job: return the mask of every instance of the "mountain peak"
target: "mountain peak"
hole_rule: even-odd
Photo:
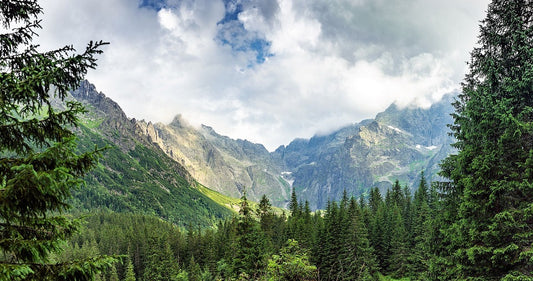
[[[178,128],[187,128],[191,127],[191,126],[187,120],[183,118],[184,117],[180,114],[177,114],[169,125]]]

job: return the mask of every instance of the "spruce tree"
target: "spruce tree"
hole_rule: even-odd
[[[444,229],[448,236],[450,264],[458,265],[453,269],[456,279],[481,280],[533,280],[533,68],[533,0],[493,0],[488,9],[486,18],[481,23],[478,45],[472,52],[468,72],[463,83],[463,90],[454,104],[456,111],[453,115],[454,123],[451,128],[457,141],[454,145],[460,152],[447,158],[442,165],[443,174],[453,182],[445,191],[451,196],[460,199],[457,210],[448,212],[456,215],[455,223]]]
[[[407,247],[407,234],[405,231],[404,224],[403,220],[401,216],[401,210],[397,205],[393,205],[389,210],[391,219],[390,224],[390,254],[387,258],[388,266],[389,266],[388,271],[392,273],[396,277],[403,277],[406,273],[408,269],[407,259],[409,254],[409,250]]]
[[[131,260],[128,255],[128,257],[126,261],[125,276],[123,280],[124,281],[136,281],[135,275],[134,268],[133,264]]]
[[[258,208],[256,211],[257,216],[259,219],[262,231],[266,234],[271,238],[274,236],[274,231],[275,215],[272,209],[272,206],[269,200],[266,196],[267,195],[263,195],[259,203]]]
[[[435,242],[431,240],[432,230],[431,228],[432,224],[432,214],[429,205],[429,199],[428,186],[422,171],[418,188],[415,194],[413,202],[413,224],[411,234],[412,234],[410,263],[411,263],[411,270],[413,274],[423,273],[427,271],[427,262],[429,258],[431,244]]]
[[[245,275],[254,278],[259,276],[266,266],[267,250],[266,237],[260,229],[260,225],[252,216],[252,210],[246,197],[245,193],[241,198],[239,214],[236,229],[236,239],[237,247],[233,259],[233,273],[237,276]]]
[[[356,200],[353,197],[350,201],[348,212],[351,224],[350,231],[344,246],[350,254],[349,266],[349,270],[344,279],[347,280],[363,280],[366,278],[370,278],[372,273],[376,270],[376,263],[373,249],[368,238],[368,231],[363,218],[362,210],[358,205]]]
[[[306,251],[299,246],[296,240],[289,239],[286,246],[281,249],[279,255],[272,255],[271,259],[269,259],[267,269],[266,276],[268,280],[291,281],[306,281],[304,280],[312,281],[317,280],[317,268],[309,263]]]
[[[70,237],[77,230],[79,223],[61,214],[69,208],[67,201],[71,195],[71,190],[82,183],[81,179],[96,163],[97,151],[81,154],[76,153],[73,129],[78,123],[77,115],[84,110],[80,103],[65,101],[68,91],[77,87],[89,68],[96,67],[95,55],[100,53],[101,42],[89,43],[84,53],[77,54],[71,45],[57,50],[42,52],[31,41],[41,27],[38,17],[43,11],[36,0],[14,1],[1,0],[0,5],[0,24],[4,33],[0,34],[0,222],[0,280],[90,280],[102,269],[108,267],[113,259],[104,257],[85,260],[73,260],[61,263],[52,263],[49,259],[50,254],[59,250],[62,242]],[[52,106],[52,99],[64,100],[65,109],[57,109]]]
[[[295,188],[293,188],[292,191],[291,195],[291,199],[289,203],[289,208],[291,217],[298,217],[299,215],[299,205],[297,199]]]

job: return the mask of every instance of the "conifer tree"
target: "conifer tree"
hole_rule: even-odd
[[[166,233],[153,233],[151,237],[148,237],[146,261],[145,260],[146,265],[144,269],[144,275],[143,273],[144,280],[150,280],[157,281],[170,280],[178,274],[177,264],[173,255]]]
[[[307,254],[304,249],[300,248],[296,240],[289,239],[286,246],[281,249],[279,255],[273,255],[271,259],[268,260],[267,274],[268,280],[285,281],[312,281],[317,280],[317,268],[309,263]]]
[[[111,273],[110,273],[108,281],[119,281],[119,279],[117,269],[115,265],[112,265],[111,269]]]
[[[71,237],[78,227],[78,222],[61,214],[70,207],[66,202],[71,196],[71,190],[82,183],[81,178],[96,164],[97,152],[77,154],[72,128],[78,124],[76,116],[84,110],[81,104],[76,102],[65,102],[65,109],[57,109],[52,106],[52,98],[65,101],[68,91],[77,87],[89,68],[96,67],[95,55],[101,53],[102,42],[90,43],[82,54],[76,54],[73,47],[67,46],[57,50],[42,52],[31,41],[41,27],[38,17],[43,11],[36,0],[16,1],[1,0],[0,5],[0,24],[4,33],[0,34],[0,219],[0,280],[89,280],[102,269],[108,267],[113,259],[104,257],[58,263],[51,263],[48,258],[51,253],[59,250],[61,242]]]
[[[374,253],[369,241],[367,228],[364,222],[362,211],[358,205],[356,200],[353,197],[350,201],[348,216],[350,220],[350,231],[344,246],[349,254],[348,266],[349,270],[345,276],[345,280],[363,280],[371,277],[371,275],[376,269],[376,263]]]
[[[299,206],[295,189],[294,187],[292,190],[291,197],[291,199],[289,203],[289,208],[291,217],[298,217],[299,213]]]
[[[455,104],[454,124],[450,126],[457,141],[454,145],[460,152],[447,158],[442,165],[443,175],[452,180],[446,193],[459,199],[455,222],[451,227],[445,227],[450,245],[449,255],[456,279],[481,280],[533,280],[533,76],[533,0],[493,0],[489,5],[486,18],[481,23],[478,45],[471,53],[469,71],[463,83],[463,90]]]
[[[320,231],[319,238],[314,251],[317,259],[317,266],[322,280],[334,280],[339,277],[338,273],[340,269],[339,259],[339,255],[341,251],[342,244],[340,234],[341,233],[340,228],[339,209],[336,203],[328,201],[326,212],[324,218],[324,223]]]
[[[266,234],[271,238],[274,236],[274,232],[275,214],[273,213],[272,206],[269,200],[266,196],[267,195],[263,195],[259,203],[258,209],[256,210],[257,216],[259,219],[262,231]]]
[[[256,220],[252,216],[252,210],[247,199],[245,193],[241,198],[238,222],[236,231],[237,239],[237,246],[235,255],[233,259],[233,273],[239,277],[243,274],[252,278],[258,277],[266,266],[266,259],[267,255],[266,250],[265,235],[260,231],[260,227]]]
[[[428,186],[423,172],[421,172],[421,177],[418,188],[415,193],[413,204],[413,224],[412,229],[411,252],[410,260],[412,273],[415,274],[427,271],[427,262],[429,258],[431,242],[433,243],[430,238],[432,234],[432,230],[431,228],[432,222],[431,211],[429,205],[429,199]]]
[[[136,281],[135,275],[134,268],[133,264],[131,260],[128,255],[128,257],[126,261],[125,276],[123,280],[126,281]]]
[[[401,210],[397,205],[393,205],[389,210],[391,219],[390,226],[390,254],[387,258],[388,266],[389,266],[388,271],[392,273],[396,277],[400,277],[404,276],[408,269],[407,259],[409,254],[407,246],[407,233],[405,232],[404,223],[401,216]]]

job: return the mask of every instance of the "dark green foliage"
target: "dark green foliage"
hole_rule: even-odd
[[[71,46],[47,52],[39,52],[32,40],[40,26],[38,17],[43,11],[36,1],[0,1],[0,19],[4,34],[0,34],[0,241],[0,280],[90,280],[101,270],[108,267],[114,259],[109,257],[93,257],[81,260],[76,259],[58,263],[49,260],[52,253],[59,251],[61,243],[73,235],[79,226],[79,222],[61,214],[70,207],[66,202],[71,196],[71,191],[83,182],[81,178],[96,165],[99,151],[95,148],[86,153],[76,153],[75,137],[72,128],[78,125],[78,115],[84,111],[83,106],[76,102],[65,102],[65,109],[57,109],[52,106],[53,99],[65,100],[68,91],[78,86],[88,69],[96,67],[95,55],[100,53],[103,42],[89,43],[85,51],[78,55]]]
[[[314,251],[321,280],[361,280],[371,276],[377,269],[373,248],[372,248],[368,239],[367,227],[364,223],[363,212],[359,207],[354,198],[349,199],[344,195],[344,200],[340,202],[339,206],[334,202],[329,203],[324,218],[324,222],[319,230],[318,236]]]
[[[268,199],[264,196],[256,210],[251,208],[246,197],[242,197],[239,216],[218,223],[216,230],[189,225],[186,231],[157,218],[139,214],[99,213],[87,218],[88,224],[83,232],[74,237],[59,260],[64,260],[98,254],[128,254],[125,263],[115,265],[119,278],[136,276],[141,280],[231,280],[293,280],[379,280],[379,272],[399,279],[408,276],[421,280],[436,279],[434,273],[439,261],[434,253],[442,246],[434,245],[434,241],[442,241],[438,227],[438,208],[442,205],[440,200],[430,204],[432,196],[421,196],[422,192],[429,195],[424,179],[416,193],[419,201],[411,198],[410,193],[397,187],[389,192],[388,201],[376,195],[373,203],[377,209],[373,214],[368,203],[344,196],[342,202],[329,202],[327,211],[311,213],[304,203],[295,217],[275,214],[272,210]],[[413,238],[407,231],[405,217],[414,217],[411,228],[427,232]],[[429,210],[425,216],[415,210],[424,209],[418,206],[426,206]],[[297,242],[296,237],[303,239],[305,244]],[[396,202],[403,202],[404,207],[399,207]],[[102,277],[111,277],[109,273]],[[427,207],[435,205],[436,209]]]
[[[173,253],[170,247],[169,240],[164,234],[154,232],[149,235],[146,247],[146,256],[144,272],[144,280],[152,280],[157,281],[172,280],[177,275],[178,271],[177,264],[173,255]]]
[[[459,154],[448,157],[442,165],[443,173],[453,183],[444,191],[458,203],[450,203],[455,209],[447,208],[453,222],[450,227],[443,225],[446,235],[448,252],[444,255],[454,267],[447,271],[458,279],[481,280],[533,280],[533,252],[531,248],[533,241],[533,176],[532,172],[533,140],[533,47],[532,0],[494,0],[489,6],[486,19],[482,21],[478,45],[471,53],[470,70],[463,83],[463,90],[455,104],[454,124],[451,128],[457,140],[454,146],[459,149]]]
[[[252,216],[252,211],[247,200],[246,195],[242,195],[239,213],[239,218],[236,227],[236,240],[237,246],[235,255],[233,258],[233,265],[232,265],[234,274],[238,276],[244,273],[252,279],[258,278],[264,269],[267,255],[267,246],[265,236],[256,220]]]
[[[292,217],[296,217],[298,214],[299,209],[299,205],[298,203],[295,189],[294,188],[292,189],[291,198],[289,204],[289,210]]]
[[[132,262],[128,255],[128,257],[126,263],[125,275],[123,280],[126,281],[136,281],[134,269],[133,263]]]
[[[268,260],[267,275],[268,280],[277,281],[308,281],[317,280],[317,268],[309,263],[307,253],[301,248],[300,248],[296,240],[289,239],[286,246],[281,249],[279,255],[273,255],[271,259]]]

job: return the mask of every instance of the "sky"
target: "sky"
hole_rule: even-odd
[[[117,102],[129,117],[148,121],[169,123],[179,114],[193,126],[208,125],[221,134],[262,144],[271,151],[295,138],[308,138],[316,134],[325,134],[346,125],[373,117],[391,104],[427,107],[441,98],[444,94],[460,90],[460,84],[466,72],[469,53],[476,44],[480,19],[484,18],[489,0],[195,0],[46,0],[39,2],[43,8],[42,28],[36,41],[44,51],[71,44],[81,52],[91,39],[111,42],[98,57],[98,67],[88,73],[87,78],[100,91]]]

